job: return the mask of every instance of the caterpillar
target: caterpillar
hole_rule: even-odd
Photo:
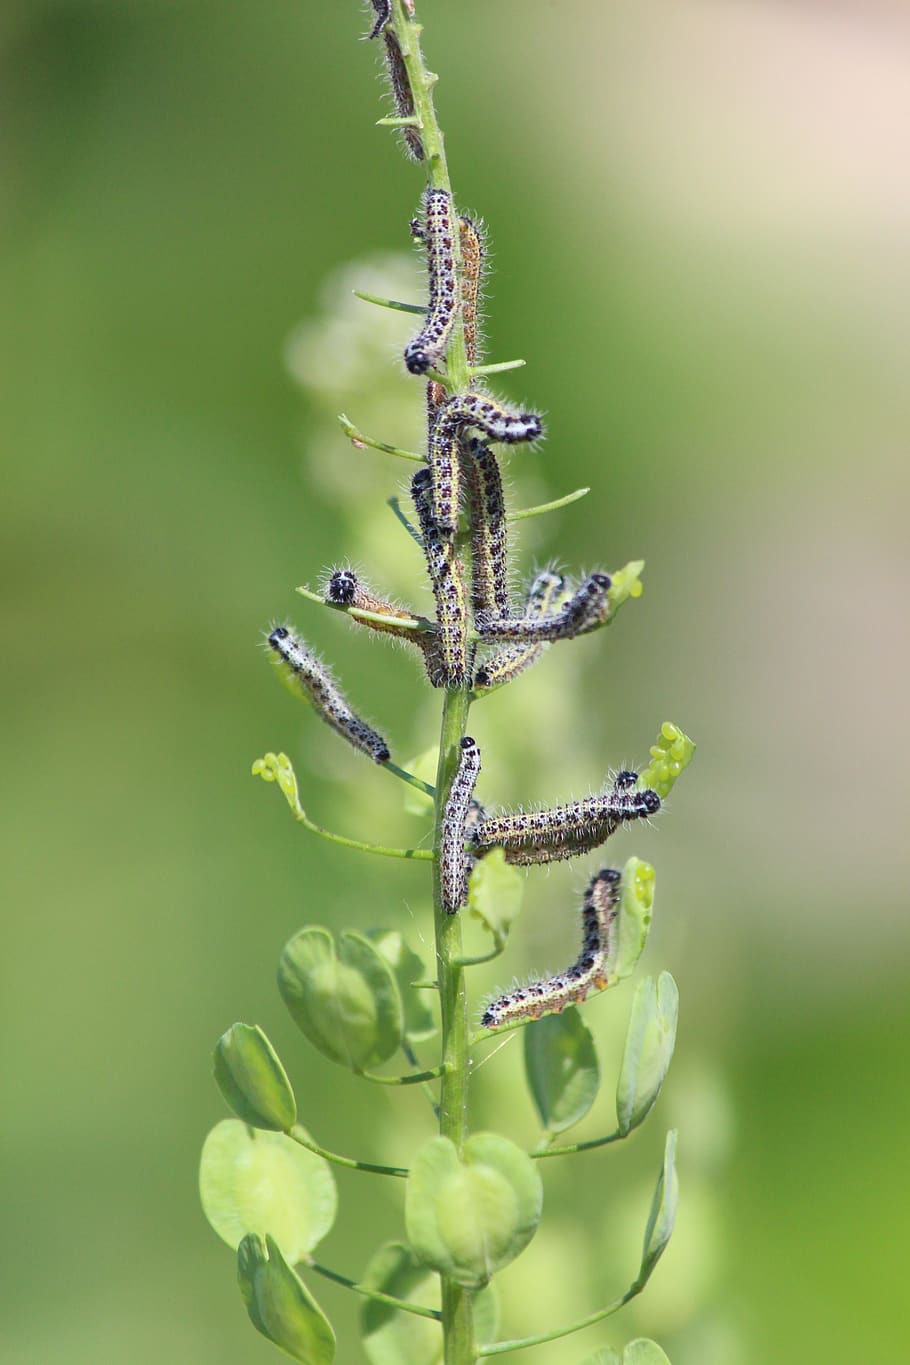
[[[424,223],[419,235],[426,245],[429,277],[429,309],[422,328],[408,343],[404,351],[405,368],[415,375],[425,374],[443,359],[457,314],[456,277],[454,246],[455,228],[451,195],[445,190],[429,188],[424,196]]]
[[[325,583],[324,592],[325,600],[335,605],[348,606],[387,618],[388,625],[372,620],[358,622],[370,629],[421,645],[429,632],[403,626],[399,623],[413,620],[413,614],[401,610],[390,603],[372,594],[350,567],[332,571]]]
[[[480,296],[486,254],[484,238],[479,223],[463,214],[458,220],[460,248],[462,265],[462,315],[466,358],[469,365],[476,366],[479,356],[479,332],[478,328]]]
[[[608,596],[611,580],[608,574],[596,573],[589,576],[566,602],[556,611],[544,616],[513,617],[506,615],[494,616],[487,611],[477,616],[476,624],[478,633],[483,640],[552,641],[574,637],[592,630],[604,621],[609,607]]]
[[[485,442],[474,438],[461,445],[466,461],[471,523],[472,603],[475,612],[488,612],[506,616],[509,612],[507,541],[504,498],[502,480],[496,456]]]
[[[437,531],[451,537],[457,528],[460,496],[461,470],[459,455],[459,442],[456,434],[442,422],[436,420],[431,428],[428,452],[428,463],[431,476],[431,514]]]
[[[411,487],[412,497],[422,535],[423,547],[437,611],[437,628],[434,652],[427,655],[429,677],[434,686],[451,688],[463,686],[468,677],[466,595],[461,565],[456,553],[453,539],[442,536],[434,523],[430,502],[431,476],[429,468],[421,468],[414,476]]]
[[[375,39],[391,20],[391,0],[370,0],[371,4],[376,16],[373,26],[368,36],[369,40]]]
[[[514,990],[495,999],[486,1007],[481,1021],[483,1028],[494,1029],[525,1019],[535,1020],[549,1013],[560,1013],[568,1004],[581,1004],[592,990],[601,991],[609,985],[608,969],[612,954],[621,890],[621,873],[614,869],[603,869],[594,876],[585,893],[582,910],[582,945],[578,958],[570,967],[550,977],[518,986]]]
[[[484,660],[475,673],[473,687],[477,690],[485,690],[502,685],[512,680],[538,661],[549,646],[549,641],[536,641],[522,645],[515,645],[504,649]],[[527,594],[525,606],[525,618],[544,617],[558,610],[564,600],[566,589],[564,576],[543,570],[533,581]]]
[[[296,636],[284,625],[272,629],[267,638],[267,644],[291,673],[322,719],[355,748],[367,754],[377,763],[389,761],[390,751],[384,739],[352,710],[326,668]]]
[[[481,765],[480,749],[473,737],[465,736],[462,740],[458,766],[450,790],[443,814],[440,850],[440,882],[443,907],[448,914],[456,913],[467,900],[467,875],[468,861],[465,850],[466,829],[473,821],[476,804],[472,797]]]
[[[503,847],[507,863],[529,865],[569,859],[597,847],[608,839],[622,823],[635,819],[646,819],[661,808],[660,796],[651,789],[637,791],[615,785],[607,793],[546,809],[510,813],[485,818],[474,827],[470,837],[477,850]]]
[[[508,444],[533,442],[543,434],[543,423],[539,415],[528,412],[512,412],[485,394],[465,393],[453,395],[443,407],[438,420],[457,430],[473,427],[481,431],[493,441]]]
[[[387,13],[380,13],[369,36],[371,39],[382,31],[386,68],[396,116],[400,118],[413,118],[416,111],[408,73],[396,34],[385,26],[390,15],[390,0],[372,0],[378,12],[381,5]],[[418,162],[424,159],[425,153],[419,130],[412,126],[400,127],[405,154],[411,159]]]

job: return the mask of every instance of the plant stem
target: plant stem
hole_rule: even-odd
[[[343,1157],[326,1149],[316,1142],[298,1125],[294,1125],[285,1133],[292,1140],[308,1150],[328,1161],[343,1167],[360,1170],[368,1173],[407,1178],[408,1168],[390,1167]]]
[[[437,855],[433,878],[437,968],[441,1003],[443,1073],[440,1090],[439,1134],[448,1137],[461,1153],[468,1133],[467,1105],[468,1045],[467,1014],[464,972],[459,963],[462,956],[462,937],[459,915],[448,915],[443,908]],[[442,132],[436,116],[432,93],[436,78],[427,69],[420,46],[421,26],[406,13],[401,0],[392,0],[392,24],[400,47],[421,132],[429,186],[452,194]],[[447,691],[444,697],[436,787],[434,846],[438,855],[443,814],[460,755],[460,741],[464,735],[469,705],[466,689]],[[445,1365],[473,1365],[476,1359],[471,1291],[442,1275],[441,1286]],[[464,391],[471,381],[460,314],[453,329],[446,356],[446,386],[456,392]],[[457,289],[459,293],[462,267],[458,232],[453,238]]]
[[[309,1269],[340,1285],[374,1300],[388,1305],[398,1310],[436,1321],[440,1320],[441,1315],[438,1310],[416,1305],[365,1286],[314,1261],[307,1261],[306,1264]]]
[[[610,1316],[618,1311],[641,1291],[644,1285],[637,1281],[624,1294],[605,1307],[573,1323],[551,1331],[531,1336],[493,1343],[479,1348],[478,1353],[482,1358],[524,1349],[540,1344],[544,1344],[573,1334]]]

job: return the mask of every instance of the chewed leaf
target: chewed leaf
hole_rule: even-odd
[[[435,1034],[437,1026],[425,992],[413,989],[412,983],[425,975],[424,963],[417,953],[412,950],[399,931],[374,929],[367,931],[367,936],[393,971],[399,988],[404,1015],[404,1030],[406,1038],[411,1042],[423,1041]]]
[[[318,1304],[285,1259],[276,1241],[268,1234],[265,1239],[251,1233],[243,1239],[238,1249],[238,1283],[252,1323],[258,1331],[301,1365],[331,1365],[335,1351],[335,1336],[331,1326]]]
[[[264,1236],[270,1229],[281,1241],[292,1262],[303,1260],[330,1230],[335,1219],[337,1200],[334,1179],[326,1162],[282,1134],[252,1129],[236,1118],[219,1122],[205,1140],[200,1163],[199,1184],[202,1209],[215,1232],[235,1249],[248,1232]]]
[[[675,1046],[679,996],[675,981],[669,973],[663,972],[656,983],[653,977],[648,977],[639,984],[633,1001],[617,1088],[616,1103],[619,1130],[624,1136],[641,1124],[655,1103],[669,1068]]]
[[[524,1055],[526,1075],[543,1127],[551,1134],[563,1133],[577,1123],[587,1114],[596,1098],[599,1086],[599,1065],[593,1038],[578,1009],[572,1006],[560,1014],[549,1015],[531,1023],[524,1031]]]
[[[470,875],[468,890],[468,911],[480,921],[493,936],[497,946],[502,946],[508,936],[512,924],[520,912],[525,882],[517,867],[507,863],[502,848],[496,848],[476,863]]]
[[[641,791],[650,788],[656,791],[662,800],[666,798],[680,774],[688,765],[694,755],[696,746],[676,725],[670,722],[663,722],[656,743],[650,749],[651,760],[647,769],[639,775],[638,786]]]
[[[542,1183],[535,1163],[511,1141],[492,1133],[475,1133],[466,1141],[461,1158],[451,1140],[441,1136],[430,1139],[418,1152],[407,1182],[405,1213],[409,1241],[419,1261],[464,1286],[478,1288],[486,1285],[494,1273],[518,1256],[535,1233],[542,1211]]]
[[[296,1104],[292,1088],[280,1059],[262,1030],[256,1026],[236,1022],[219,1040],[214,1052],[214,1072],[216,1081],[227,1103],[236,1115],[251,1126],[285,1132],[296,1121]]]
[[[312,1044],[331,1060],[359,1072],[388,1059],[400,1047],[404,1026],[401,997],[391,966],[369,940],[354,931],[341,932],[337,951],[329,930],[314,926],[302,929],[287,944],[280,959],[278,975],[279,990],[295,1022]]]

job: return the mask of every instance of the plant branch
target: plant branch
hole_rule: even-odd
[[[477,1351],[479,1356],[486,1357],[528,1348],[566,1337],[597,1323],[618,1311],[641,1291],[645,1284],[636,1281],[622,1296],[603,1308],[572,1324],[541,1334],[478,1346]]]
[[[424,464],[425,460],[423,456],[394,446],[367,436],[360,432],[345,414],[339,414],[338,419],[343,431],[357,448],[370,448],[413,462]]]
[[[384,298],[367,292],[355,289],[353,293],[357,298],[380,307],[413,314],[425,315],[428,311],[427,306],[407,303],[401,301]]]
[[[416,1305],[372,1289],[313,1261],[308,1259],[305,1263],[309,1269],[342,1286],[371,1299],[388,1305],[398,1310],[438,1322],[442,1320],[442,1315],[439,1310]]]
[[[617,1130],[612,1134],[596,1139],[558,1147],[541,1147],[532,1151],[529,1156],[536,1159],[573,1154],[601,1147],[623,1139],[626,1135]]]
[[[295,1124],[285,1132],[290,1139],[313,1153],[334,1164],[347,1168],[360,1170],[368,1173],[407,1178],[409,1173],[407,1168],[391,1167],[343,1157],[324,1148],[313,1140],[300,1126]]]

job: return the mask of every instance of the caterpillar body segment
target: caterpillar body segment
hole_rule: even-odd
[[[443,816],[439,857],[440,863],[440,882],[443,906],[447,914],[454,914],[466,903],[469,858],[465,849],[466,831],[472,822],[473,810],[476,806],[473,795],[481,765],[480,749],[473,738],[467,736],[462,739],[458,767],[450,789]]]
[[[604,869],[595,875],[585,893],[582,910],[582,943],[578,958],[566,970],[541,980],[526,983],[490,1002],[481,1019],[482,1027],[493,1029],[526,1019],[537,1019],[548,1013],[560,1013],[568,1004],[581,1004],[591,992],[603,990],[610,984],[608,972],[614,944],[616,922],[621,894],[621,873],[614,869]]]
[[[408,343],[404,351],[405,364],[410,373],[421,376],[442,363],[457,315],[459,301],[457,296],[454,235],[457,230],[451,195],[445,190],[429,188],[424,195],[424,218],[419,237],[426,245],[429,280],[429,308],[422,328]]]
[[[606,619],[605,614],[609,608],[608,593],[612,582],[608,574],[596,573],[589,576],[559,609],[544,616],[509,617],[505,615],[495,616],[486,612],[478,615],[476,622],[477,631],[482,639],[493,641],[551,641],[572,638],[594,629]]]
[[[387,762],[390,757],[390,751],[385,740],[353,711],[327,669],[306,646],[302,640],[291,633],[287,627],[277,626],[267,636],[268,646],[293,677],[320,717],[355,748],[365,753],[377,763]]]
[[[421,468],[414,476],[411,487],[412,497],[421,533],[428,574],[436,603],[437,625],[434,649],[427,654],[428,675],[434,686],[453,688],[465,686],[468,680],[469,668],[467,641],[467,600],[462,568],[455,549],[454,537],[441,535],[434,521],[431,505],[432,480],[429,468]]]
[[[524,644],[514,645],[499,651],[483,660],[475,672],[473,685],[476,691],[488,690],[511,681],[529,668],[541,658],[549,646],[549,641],[534,641]],[[544,570],[533,581],[527,595],[524,614],[526,618],[533,619],[546,616],[558,611],[567,596],[566,582],[563,576]]]
[[[474,611],[506,615],[510,610],[508,583],[508,553],[503,483],[496,456],[486,443],[473,437],[461,446],[466,468],[471,528],[472,602]]]

